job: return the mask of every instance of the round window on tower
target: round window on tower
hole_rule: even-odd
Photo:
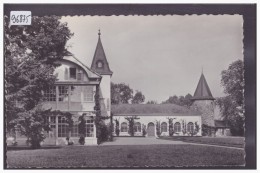
[[[97,63],[97,67],[100,68],[104,67],[103,66],[103,65],[102,61],[98,61]]]

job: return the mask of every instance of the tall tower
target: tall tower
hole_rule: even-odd
[[[193,102],[192,106],[196,109],[202,113],[202,124],[206,125],[210,127],[214,127],[215,126],[214,119],[214,110],[215,106],[214,102],[215,98],[212,95],[209,87],[204,76],[203,71],[200,78],[196,89],[194,95],[191,99]]]
[[[91,69],[96,72],[102,76],[102,79],[100,85],[100,96],[101,112],[103,116],[110,116],[111,114],[111,77],[113,73],[110,69],[109,66],[102,44],[101,39],[101,34],[99,29],[98,36],[98,40],[92,63],[91,65]]]

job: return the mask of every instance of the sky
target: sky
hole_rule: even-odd
[[[203,73],[214,97],[219,97],[224,96],[223,89],[221,85],[221,71],[227,69],[229,64],[239,59],[243,59],[243,19],[241,15],[192,15],[138,16],[84,16],[62,17],[61,22],[67,22],[69,28],[75,35],[67,42],[68,50],[84,63],[90,67],[94,54],[98,39],[98,30],[101,29],[101,39],[110,68],[113,72],[111,81],[115,83],[126,83],[135,91],[141,91],[145,96],[145,100],[155,100],[159,103],[166,100],[171,96],[175,95],[179,96],[189,94],[193,95],[203,69]]]

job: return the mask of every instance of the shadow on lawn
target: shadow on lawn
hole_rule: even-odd
[[[20,150],[32,150],[47,149],[59,149],[63,147],[61,146],[42,146],[41,148],[35,149],[31,148],[28,146],[7,146],[7,151]]]
[[[158,139],[169,140],[176,141],[180,141],[194,143],[204,144],[215,145],[224,146],[233,147],[244,148],[245,144],[242,136],[241,139],[235,138],[229,137],[231,138],[225,137],[208,137],[192,136],[194,137],[183,136],[177,137],[179,136],[175,136],[173,137],[161,137]]]

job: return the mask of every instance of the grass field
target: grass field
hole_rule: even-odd
[[[160,139],[170,140],[181,141],[195,143],[209,144],[213,145],[217,145],[226,146],[235,147],[244,148],[244,137],[189,137],[179,137],[175,136],[173,137],[160,137]]]
[[[212,166],[235,165],[244,165],[244,151],[240,149],[223,148],[207,146],[185,145],[136,145],[134,146],[68,146],[60,148],[29,150],[24,149],[22,150],[13,150],[7,151],[7,162],[8,168],[22,168],[35,167],[39,168],[54,167],[82,167],[86,168],[103,167],[159,167],[194,166]]]

